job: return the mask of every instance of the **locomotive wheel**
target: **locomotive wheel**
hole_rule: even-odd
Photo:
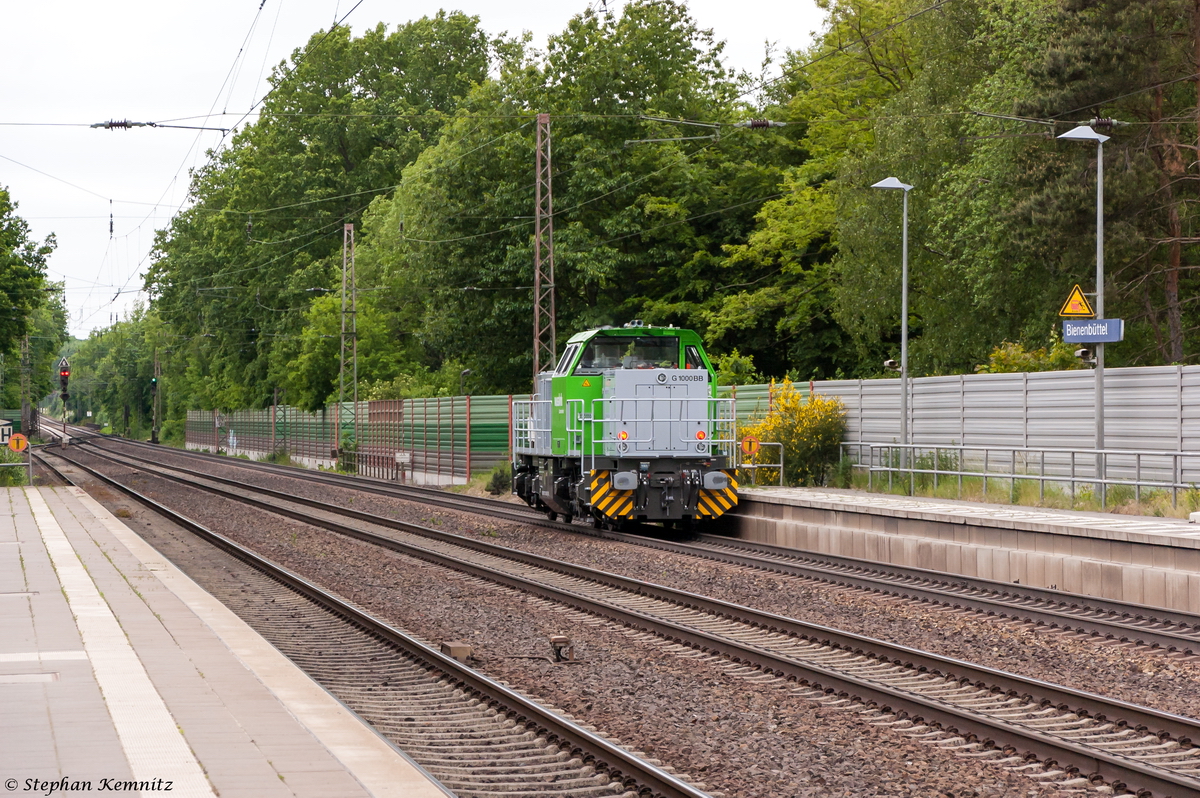
[[[548,520],[553,522],[558,520],[558,514],[552,510],[547,512],[547,516]]]
[[[594,528],[599,529],[603,529],[605,524],[603,516],[597,515],[593,515],[591,520]]]

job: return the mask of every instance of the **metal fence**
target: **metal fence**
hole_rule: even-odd
[[[1094,374],[1089,370],[1059,372],[961,375],[919,378],[910,381],[909,424],[911,444],[1031,448],[1092,449],[1095,443]],[[1200,447],[1200,366],[1106,368],[1105,381],[1106,449],[1136,451],[1193,451]],[[846,443],[899,443],[899,379],[825,381],[814,383],[816,393],[840,397],[847,411]]]
[[[1105,376],[1105,449],[1095,452],[1094,374],[1089,370],[1034,373],[960,375],[912,379],[909,406],[910,450],[899,446],[899,379],[816,382],[816,393],[838,396],[846,406],[848,422],[844,448],[864,469],[875,471],[872,477],[912,483],[917,473],[959,479],[958,470],[975,477],[985,472],[992,476],[1055,482],[1073,493],[1080,484],[1098,484],[1097,497],[1104,501],[1107,486],[1128,485],[1140,496],[1142,489],[1184,490],[1200,483],[1200,365],[1107,369]],[[887,476],[891,468],[904,473]]]
[[[462,484],[471,474],[485,472],[508,458],[512,400],[526,397],[474,396],[349,403],[331,406],[314,413],[288,406],[227,412],[190,410],[187,414],[185,437],[186,447],[262,459],[278,452],[311,467],[341,468],[369,476],[420,484]]]
[[[990,484],[993,496],[1006,496],[1009,502],[1015,503],[1020,483],[1034,483],[1040,500],[1045,500],[1047,486],[1056,486],[1069,493],[1073,505],[1080,490],[1087,490],[1105,507],[1112,487],[1128,488],[1134,499],[1141,502],[1144,490],[1170,493],[1172,505],[1177,505],[1181,491],[1196,490],[1196,482],[1184,482],[1182,474],[1200,467],[1200,452],[1176,452],[1150,451],[901,445],[897,444],[843,444],[843,450],[849,450],[859,467],[868,473],[868,489],[887,487],[889,491],[899,487],[914,495],[918,487],[931,488],[936,495],[942,485],[955,484],[958,498],[963,495],[964,479],[981,485],[982,498],[988,501]]]

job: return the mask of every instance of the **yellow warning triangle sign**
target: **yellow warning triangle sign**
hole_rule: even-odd
[[[1060,316],[1069,317],[1091,317],[1095,316],[1095,312],[1082,291],[1079,285],[1076,284],[1060,310]]]
[[[585,379],[582,383],[582,387],[591,387],[591,385],[590,380]]]

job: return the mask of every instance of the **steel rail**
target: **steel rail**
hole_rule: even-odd
[[[467,512],[483,512],[511,520],[559,529],[571,529],[571,525],[549,521],[544,514],[527,506],[488,498],[450,494],[445,491],[417,486],[401,485],[373,477],[312,471],[304,468],[257,461],[246,461],[209,453],[178,449],[168,449],[141,441],[134,441],[114,436],[96,434],[87,438],[71,439],[94,445],[97,440],[168,453],[173,456],[195,459],[219,465],[232,466],[342,488],[434,505]]]
[[[904,566],[885,564],[833,554],[813,553],[766,544],[737,541],[713,535],[701,535],[690,544],[609,531],[600,536],[660,550],[814,580],[924,602],[930,602],[1066,630],[1149,647],[1192,654],[1200,651],[1200,615],[1157,607],[1004,582]],[[1176,626],[1176,629],[1151,628],[1151,624]],[[1081,613],[1105,613],[1108,617]]]
[[[974,577],[960,576],[931,570],[878,563],[839,555],[810,553],[767,544],[743,542],[714,535],[700,535],[696,543],[684,543],[628,533],[595,530],[550,521],[505,502],[476,497],[450,497],[439,491],[427,491],[431,496],[418,495],[416,501],[504,518],[705,559],[800,577],[920,601],[931,602],[1103,638],[1188,654],[1200,652],[1200,615],[1150,606]],[[351,477],[344,477],[336,486],[397,498],[412,499],[404,487],[359,487]],[[210,455],[186,453],[254,470],[251,464]],[[208,474],[207,478],[238,486],[245,484]],[[310,477],[301,471],[283,475],[304,479]],[[122,453],[143,462],[167,465],[160,462]],[[272,472],[296,470],[285,467],[273,467]],[[1107,617],[1082,614],[1089,612],[1107,613]],[[1152,628],[1168,624],[1178,628]]]
[[[1016,723],[964,710],[946,701],[861,678],[626,607],[420,547],[351,526],[182,477],[157,472],[159,476],[272,512],[536,595],[709,652],[833,693],[851,695],[896,712],[958,732],[963,726],[995,745],[1029,752],[1041,759],[1069,763],[1116,785],[1132,783],[1157,795],[1200,796],[1200,780]],[[1200,721],[1057,685],[689,593],[354,510],[335,508],[306,498],[239,484],[237,488],[436,540],[699,611],[714,616],[871,657],[921,672],[1074,712],[1081,717],[1157,732],[1162,739],[1173,738],[1184,746],[1200,738]],[[97,455],[123,467],[138,468],[111,457]]]
[[[627,787],[667,798],[710,798],[706,793],[598,735],[543,707],[532,700],[426,645],[291,571],[112,478],[59,452],[55,455],[120,491],[141,504],[272,577],[333,612],[390,642],[427,667],[441,671],[465,690],[507,714],[520,725],[532,725],[551,742],[566,747]]]

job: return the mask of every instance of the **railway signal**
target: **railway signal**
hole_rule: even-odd
[[[67,358],[63,357],[60,361],[58,366],[61,390],[60,395],[63,405],[61,446],[66,446],[68,442],[66,423],[67,414],[66,403],[70,397],[68,390],[68,383],[70,375],[70,367]]]
[[[70,369],[68,360],[65,357],[60,360],[59,367],[59,373],[61,394],[61,398],[64,403],[69,399],[68,387],[68,383],[70,375]]]

